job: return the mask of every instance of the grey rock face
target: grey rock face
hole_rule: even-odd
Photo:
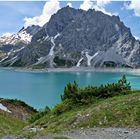
[[[133,37],[129,28],[126,27],[120,20],[118,16],[113,16],[105,15],[104,13],[93,10],[84,11],[79,9],[75,9],[68,7],[60,9],[56,14],[54,14],[51,18],[49,22],[45,24],[42,28],[36,31],[36,29],[34,30],[35,34],[34,34],[30,43],[23,49],[16,54],[17,57],[15,62],[11,66],[38,66],[38,65],[46,67],[70,67],[74,66],[81,67],[79,66],[106,67],[140,67],[140,59],[139,61],[140,53],[140,42]]]
[[[5,36],[6,37],[1,37],[0,40],[0,59],[1,57],[0,64],[3,66],[10,66],[8,65],[12,66],[18,59],[18,58],[17,54],[21,52],[31,41],[33,35],[35,35],[40,29],[40,27],[38,26],[33,26],[35,25],[28,27],[25,29],[24,27],[17,33],[7,37]]]

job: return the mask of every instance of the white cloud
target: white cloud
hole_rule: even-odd
[[[72,7],[72,3],[68,2],[70,3],[67,3],[67,6]]]
[[[8,37],[14,34],[15,33],[5,32],[7,33],[3,33],[1,37]]]
[[[110,3],[112,1],[110,0],[97,0],[97,5],[100,7],[104,7],[105,5]]]
[[[93,7],[96,11],[100,11],[104,13],[105,14],[112,16],[112,14],[111,13],[106,11],[104,7],[101,7],[97,5],[94,5]]]
[[[95,9],[96,11],[100,11],[111,16],[112,14],[111,13],[106,11],[105,8],[105,6],[111,2],[111,0],[98,0],[95,2],[94,3],[90,0],[84,0],[84,2],[80,5],[80,9],[86,10],[86,11],[90,9]]]
[[[106,14],[111,16],[112,14],[111,13],[106,11],[105,8],[105,6],[111,2],[111,0],[97,0],[95,5],[93,5],[93,7],[96,11],[100,11]]]
[[[58,0],[48,0],[45,4],[41,15],[40,16],[36,16],[32,18],[25,17],[24,19],[25,23],[24,26],[25,28],[32,25],[37,25],[42,26],[49,21],[49,20],[53,14],[57,12],[60,8],[60,5]]]
[[[130,4],[125,3],[125,5],[124,5],[126,9],[133,10],[134,10],[134,12],[136,16],[140,16],[140,0],[131,0]]]
[[[140,38],[136,36],[134,36],[136,40],[140,40]]]
[[[80,5],[80,9],[87,11],[87,10],[92,9],[93,4],[94,3],[90,1],[92,0],[84,0],[82,4]]]

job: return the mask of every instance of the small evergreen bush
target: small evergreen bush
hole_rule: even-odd
[[[70,100],[66,100],[61,103],[56,105],[52,111],[54,113],[52,114],[59,115],[62,113],[72,109],[73,105],[71,101]]]
[[[124,75],[117,83],[109,84],[102,86],[104,85],[102,85],[98,87],[94,86],[90,86],[83,88],[79,88],[77,82],[76,84],[75,80],[73,84],[69,83],[68,83],[64,89],[64,93],[61,97],[62,101],[69,100],[70,100],[75,104],[87,104],[92,101],[94,101],[91,99],[95,98],[97,99],[108,98],[119,95],[122,95],[130,93],[131,89],[130,83],[129,83]]]
[[[47,114],[51,111],[49,107],[47,105],[44,110],[39,112],[35,114],[30,117],[29,122],[32,123],[36,121],[37,120],[38,120]]]

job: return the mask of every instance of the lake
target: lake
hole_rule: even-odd
[[[44,108],[47,104],[47,106],[52,107],[61,101],[60,95],[64,94],[63,93],[64,87],[68,82],[73,82],[74,80],[82,87],[89,85],[94,85],[98,86],[102,84],[110,83],[115,82],[119,79],[120,79],[122,75],[126,75],[129,82],[131,82],[131,85],[134,90],[140,89],[140,76],[135,76],[128,73],[120,72],[50,72],[46,73],[22,72],[15,71],[12,69],[0,69],[0,97],[2,98],[6,98],[19,99],[24,101],[28,104],[32,106],[37,109],[39,109]]]

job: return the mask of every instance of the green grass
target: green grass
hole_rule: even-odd
[[[20,121],[22,120],[17,119],[6,113],[2,112],[0,112],[0,138],[2,138],[4,136],[10,135],[14,136],[19,131],[26,125],[25,122]]]
[[[29,106],[25,103],[21,101],[17,100],[9,100],[6,102],[15,105],[15,109],[18,109],[18,106],[22,106],[31,111],[31,114],[33,114],[29,120],[30,125],[17,119],[13,118],[11,114],[0,112],[0,136],[15,136],[19,138],[39,138],[43,136],[47,136],[48,133],[56,133],[58,132],[72,130],[80,128],[109,127],[130,127],[132,128],[136,127],[140,127],[140,91],[131,91],[130,83],[128,83],[124,75],[117,83],[109,84],[103,86],[97,87],[90,86],[83,88],[79,87],[76,82],[67,84],[64,89],[64,93],[61,97],[62,101],[61,103],[57,105],[51,110],[47,107],[42,111],[38,112],[33,108]],[[28,128],[32,128],[43,128],[43,130],[36,132],[31,132]],[[26,129],[22,129],[26,126]]]
[[[127,127],[131,128],[140,127],[140,92],[136,93],[132,94],[134,95],[128,95],[117,97],[112,98],[102,102],[98,105],[96,107],[92,106],[88,109],[85,112],[85,113],[89,111],[89,112],[93,112],[91,113],[91,117],[87,120],[79,123],[78,126],[79,127],[123,127]]]
[[[44,130],[33,134],[31,135],[28,133],[30,132],[24,132],[23,136],[25,137],[28,135],[30,135],[29,139],[35,136],[38,137],[46,135],[49,133],[55,133],[63,131],[72,130],[79,128],[88,128],[99,127],[103,128],[107,127],[132,128],[140,128],[140,91],[135,91],[131,93],[132,94],[116,96],[111,98],[105,99],[100,100],[91,104],[73,108],[72,110],[68,111],[65,112],[59,115],[55,115],[52,111],[33,123],[33,124],[30,125],[33,127],[37,127],[44,128]]]

